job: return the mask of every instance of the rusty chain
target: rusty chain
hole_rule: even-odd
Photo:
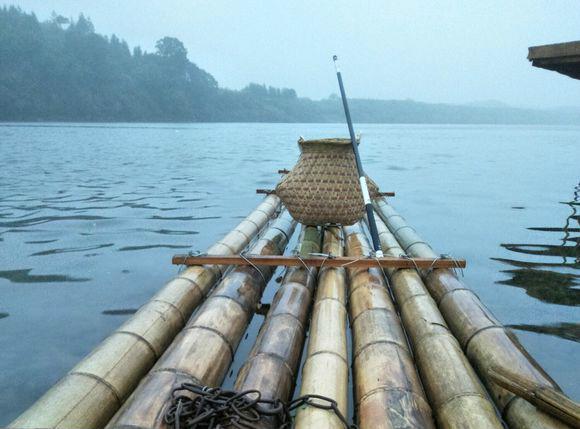
[[[292,427],[293,419],[292,411],[305,405],[333,411],[347,429],[357,429],[357,425],[349,425],[345,417],[338,408],[337,403],[333,399],[318,395],[304,395],[286,403],[280,400],[272,400],[262,399],[260,390],[248,390],[239,392],[217,388],[212,388],[191,383],[184,383],[173,390],[171,403],[164,416],[165,421],[172,429],[218,429],[230,427],[245,429],[253,429],[262,418],[271,418],[277,420],[279,429],[288,429]]]

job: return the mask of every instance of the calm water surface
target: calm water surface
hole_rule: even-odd
[[[278,168],[291,167],[298,156],[297,138],[346,135],[344,125],[280,124],[106,125],[0,125],[0,426],[8,423],[35,400],[150,297],[178,270],[170,264],[171,254],[204,249],[225,234],[261,200],[253,190],[275,186]],[[393,204],[438,251],[469,260],[464,279],[501,321],[512,327],[529,351],[575,400],[580,400],[580,309],[580,186],[580,127],[361,125],[363,158],[368,174],[386,191],[397,191]],[[242,342],[227,386],[231,384],[263,317],[255,316],[249,337]],[[275,291],[270,286],[263,301],[268,302]]]

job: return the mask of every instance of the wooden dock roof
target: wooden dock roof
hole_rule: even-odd
[[[528,60],[531,60],[533,66],[555,71],[561,73],[576,79],[580,79],[580,41],[561,43],[537,46],[529,47]]]

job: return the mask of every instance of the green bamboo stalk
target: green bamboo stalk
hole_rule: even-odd
[[[287,401],[291,398],[303,348],[313,294],[315,288],[317,270],[313,268],[299,267],[291,267],[287,270],[280,287],[275,295],[269,311],[261,327],[257,338],[247,360],[240,369],[234,386],[237,391],[260,390],[262,399]],[[305,257],[312,253],[320,253],[321,234],[316,227],[308,226],[302,228],[297,250],[300,255]],[[261,429],[277,429],[281,424],[276,417],[262,416],[259,422],[255,422],[253,427]]]
[[[320,271],[315,303],[313,309],[307,355],[303,368],[300,395],[315,394],[335,400],[338,408],[343,416],[347,416],[348,398],[348,365],[347,342],[346,273],[344,268],[323,267]],[[295,429],[302,429],[318,428],[323,429],[344,429],[344,425],[336,414],[331,410],[326,410],[309,405],[299,408],[296,416]],[[324,231],[323,253],[338,256],[343,256],[343,243],[342,230],[337,227],[329,227]]]
[[[404,326],[412,346],[417,366],[430,403],[436,418],[438,427],[444,429],[502,429],[503,425],[492,402],[455,338],[449,330],[435,302],[431,297],[416,270],[387,268],[390,281],[390,288],[397,302]],[[405,252],[380,218],[376,222],[382,246],[387,256],[398,257]]]
[[[124,429],[128,427],[149,428],[161,428],[165,426],[163,417],[170,402],[172,390],[186,382],[216,387],[220,385],[230,366],[237,347],[253,315],[268,280],[274,272],[273,267],[261,267],[243,266],[229,272],[214,290],[200,309],[196,312],[160,359],[109,423],[106,428]],[[249,249],[253,254],[282,254],[296,224],[285,210]]]
[[[134,315],[100,344],[34,404],[7,427],[15,429],[41,428],[46,429],[100,429],[106,424],[135,388],[141,379],[151,368],[183,327],[190,316],[222,274],[223,267],[207,265],[203,267],[190,267],[170,281],[147,303]],[[280,204],[279,197],[269,195],[255,210],[223,238],[208,249],[207,253],[213,255],[231,255],[242,250],[275,213]]]
[[[408,346],[407,340],[393,302],[386,288],[383,273],[379,268],[347,268],[349,279],[349,312],[353,335],[353,364],[356,410],[360,429],[387,429],[435,428],[430,407],[427,401]],[[360,224],[345,228],[347,255],[364,258],[371,254],[371,250]]]
[[[451,331],[457,339],[486,387],[505,421],[514,429],[564,428],[568,426],[536,408],[533,405],[496,384],[489,376],[489,369],[493,367],[510,368],[520,376],[528,378],[542,385],[560,390],[558,386],[522,346],[513,333],[504,327],[485,306],[473,292],[456,277],[450,269],[438,269],[422,273],[426,285]],[[420,257],[435,258],[439,256],[432,249],[402,217],[383,199],[376,199],[375,206],[379,215],[396,238],[403,250],[411,256]]]

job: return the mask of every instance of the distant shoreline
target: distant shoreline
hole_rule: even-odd
[[[0,24],[3,30],[0,35],[0,122],[46,123],[51,122],[95,123],[343,123],[344,117],[340,98],[334,94],[325,99],[317,100],[301,97],[292,88],[277,88],[252,82],[239,91],[221,87],[212,75],[189,60],[187,50],[181,41],[172,37],[163,37],[157,41],[154,54],[137,47],[130,49],[125,41],[114,35],[109,37],[97,33],[90,19],[80,15],[75,21],[55,14],[50,20],[40,22],[34,14],[29,14],[16,7],[0,7]],[[353,121],[357,123],[379,124],[564,125],[580,125],[580,108],[533,109],[512,107],[493,101],[466,104],[430,103],[408,100],[387,100],[351,98],[349,102]]]
[[[195,125],[204,124],[211,125],[215,124],[230,125],[258,124],[269,125],[294,125],[296,124],[345,125],[345,122],[287,122],[281,121],[277,122],[255,121],[202,121],[198,122],[178,121],[168,121],[164,122],[154,121],[147,122],[141,121],[130,122],[126,121],[25,121],[0,121],[0,127],[21,127],[25,126],[41,128],[46,127],[48,128],[53,127],[66,126],[82,128],[104,128],[98,125],[131,125],[126,128],[139,128],[138,125]],[[357,122],[357,126],[370,125],[429,126],[433,125],[450,126],[515,126],[560,127],[580,127],[580,121],[577,123],[496,123],[474,122],[470,123],[466,122],[462,123],[456,122]]]

